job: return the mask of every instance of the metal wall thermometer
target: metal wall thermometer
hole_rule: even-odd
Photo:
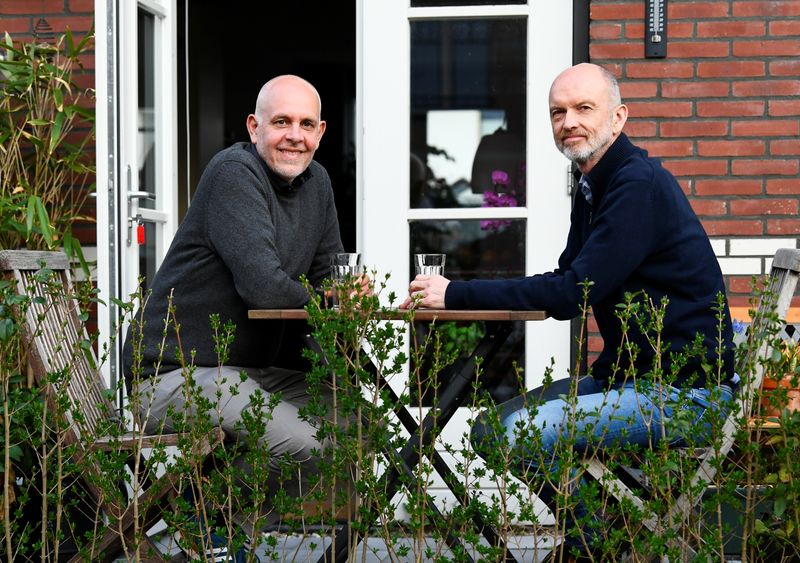
[[[646,58],[662,58],[666,57],[667,45],[667,0],[646,0],[645,29],[645,54]]]

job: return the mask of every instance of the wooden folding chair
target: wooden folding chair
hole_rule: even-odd
[[[111,394],[96,367],[97,363],[79,315],[78,305],[74,298],[68,260],[64,254],[56,252],[18,251],[0,251],[0,266],[5,277],[16,280],[18,294],[30,296],[22,329],[23,346],[27,349],[30,367],[36,383],[43,387],[49,404],[54,409],[58,400],[68,399],[68,405],[53,412],[63,412],[63,419],[58,438],[67,446],[75,448],[77,459],[91,460],[90,451],[118,449],[133,454],[156,447],[186,444],[188,437],[181,434],[148,435],[142,431],[122,432],[114,437],[102,435],[102,428],[108,428],[109,419],[122,419],[110,398]],[[140,492],[135,500],[123,494],[110,494],[98,484],[104,481],[101,468],[95,464],[85,462],[85,472],[82,476],[85,486],[102,511],[105,520],[103,528],[90,546],[91,561],[111,561],[126,546],[131,546],[137,537],[144,540],[139,552],[141,561],[165,561],[169,558],[162,554],[145,532],[158,522],[181,476],[169,471],[160,476],[131,474],[131,490]],[[221,430],[192,444],[192,460],[202,461],[223,438]],[[53,272],[48,282],[42,281],[43,267]],[[63,374],[54,385],[50,374]],[[73,557],[73,561],[81,560],[80,554]]]
[[[643,520],[643,524],[651,531],[674,531],[687,521],[702,497],[697,491],[703,491],[714,478],[720,463],[730,452],[745,414],[749,415],[755,392],[760,389],[764,371],[764,366],[760,359],[770,357],[774,338],[762,338],[774,328],[775,319],[784,324],[800,275],[800,249],[779,249],[774,256],[770,275],[767,284],[749,328],[756,336],[752,341],[762,344],[755,350],[750,350],[737,367],[737,373],[748,374],[739,389],[736,402],[722,428],[720,448],[703,448],[690,452],[696,456],[699,464],[684,492],[662,514],[650,516]],[[647,490],[647,485],[638,473],[632,471],[623,478],[600,459],[594,457],[586,461],[586,467],[589,474],[619,501],[627,500],[644,512],[645,502],[633,489]],[[675,534],[675,542],[682,552],[684,561],[692,559],[697,552],[679,534]],[[628,486],[632,479],[638,483],[635,487]]]

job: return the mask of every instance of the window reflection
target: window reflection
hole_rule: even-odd
[[[525,239],[526,221],[522,219],[508,220],[433,220],[413,221],[410,225],[410,245],[412,256],[416,253],[447,253],[445,276],[452,280],[479,278],[518,277],[525,275]],[[497,401],[504,401],[522,392],[514,366],[524,366],[524,322],[514,323],[513,332],[491,363],[483,366],[482,387]],[[439,332],[443,351],[451,351],[463,356],[468,355],[484,331],[483,323],[441,323],[432,329]],[[435,391],[433,381],[422,381],[415,393],[422,394],[424,404],[431,405]],[[415,343],[422,344],[432,327],[426,323],[415,323]],[[428,373],[433,362],[432,349],[421,358],[420,374]],[[438,383],[443,384],[449,373],[438,376]],[[409,271],[414,272],[412,263]]]
[[[449,279],[460,279],[508,277],[517,277],[525,275],[525,237],[526,221],[522,219],[512,219],[506,220],[496,219],[494,220],[433,220],[411,221],[410,226],[410,235],[411,261],[416,253],[443,253],[447,254],[445,274]],[[409,271],[414,272],[413,263],[409,263]]]
[[[137,152],[139,156],[139,189],[155,194],[156,190],[155,180],[156,166],[155,157],[157,148],[155,125],[156,119],[155,110],[155,16],[139,8],[138,13],[138,107],[138,143]],[[139,206],[143,208],[155,209],[155,199],[139,199]]]
[[[414,21],[411,25],[411,206],[417,208],[436,207],[521,206],[525,204],[525,141],[526,21],[522,18],[480,20]]]

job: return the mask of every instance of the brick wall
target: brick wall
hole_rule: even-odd
[[[631,110],[625,130],[632,140],[660,158],[678,179],[711,238],[725,277],[732,305],[746,305],[752,276],[768,271],[770,258],[778,247],[797,247],[800,230],[800,19],[800,0],[766,1],[727,0],[721,1],[668,0],[667,58],[646,60],[644,46],[645,0],[592,0],[590,4],[590,60],[613,71],[620,81],[622,96]],[[589,347],[598,350],[599,342],[594,338]]]
[[[92,29],[94,18],[94,0],[0,0],[0,32],[8,32],[14,41],[30,41],[35,37],[44,41],[54,42],[68,29],[72,32],[76,43]],[[94,53],[91,49],[81,60],[82,68],[74,69],[73,78],[77,85],[83,88],[94,88],[95,77],[94,72],[95,68]],[[83,223],[74,226],[74,233],[88,250],[91,258],[94,254],[92,247],[96,244],[96,230],[93,223]],[[83,211],[84,216],[95,217],[94,200],[90,200]]]

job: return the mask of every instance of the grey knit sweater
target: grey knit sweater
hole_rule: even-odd
[[[185,356],[194,349],[196,366],[218,366],[209,315],[218,313],[222,322],[231,321],[236,325],[235,338],[226,364],[241,367],[269,367],[280,346],[283,323],[247,320],[247,310],[251,308],[284,308],[303,307],[309,295],[298,279],[304,273],[315,286],[328,274],[330,254],[343,251],[331,183],[325,168],[315,162],[289,186],[269,171],[250,143],[239,143],[216,154],[205,169],[190,207],[153,282],[152,293],[143,310],[138,312],[128,334],[123,353],[123,367],[129,384],[134,363],[132,334],[138,329],[139,319],[144,322],[141,369],[143,378],[152,376],[158,359],[169,295],[172,290],[176,318],[180,326],[180,340]],[[163,352],[160,373],[179,368],[175,353],[178,340],[171,326],[167,331],[166,346]]]

